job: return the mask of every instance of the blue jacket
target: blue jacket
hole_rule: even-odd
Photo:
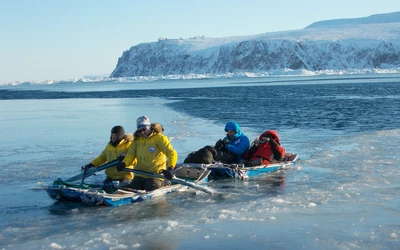
[[[241,157],[250,147],[250,142],[248,138],[245,134],[243,134],[238,123],[234,122],[228,122],[225,127],[225,131],[232,130],[236,131],[236,132],[232,139],[230,139],[226,136],[227,137],[224,137],[223,141],[227,142],[226,148],[231,152],[234,154],[238,155],[238,161],[240,161]]]

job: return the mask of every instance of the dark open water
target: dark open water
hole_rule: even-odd
[[[273,128],[324,129],[357,132],[382,130],[399,128],[400,120],[399,78],[391,76],[382,78],[372,77],[348,78],[344,77],[328,79],[315,79],[292,81],[275,81],[268,79],[263,80],[236,82],[230,85],[229,80],[218,80],[225,81],[225,87],[203,88],[165,89],[139,90],[135,89],[135,84],[130,84],[131,89],[106,91],[102,90],[95,91],[85,90],[80,92],[79,88],[73,91],[54,90],[50,87],[44,90],[31,90],[24,88],[24,92],[12,87],[6,90],[0,89],[0,100],[19,99],[58,99],[81,98],[131,98],[158,97],[177,102],[166,105],[180,112],[184,112],[189,115],[220,122],[235,120],[242,126],[260,128],[264,127]],[[174,81],[168,80],[163,85],[174,85]]]

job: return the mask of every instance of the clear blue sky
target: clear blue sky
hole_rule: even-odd
[[[337,0],[333,1],[313,0],[283,0],[279,1],[251,0],[244,1],[230,0],[105,0],[0,0],[0,84],[13,81],[64,80],[82,77],[88,75],[111,74],[122,52],[139,43],[157,41],[158,37],[175,38],[189,38],[197,35],[209,37],[221,37],[251,35],[267,32],[301,29],[316,21],[333,19],[365,17],[374,14],[400,11],[400,0]]]

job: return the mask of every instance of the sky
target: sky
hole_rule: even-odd
[[[170,38],[188,38],[196,36],[221,37],[254,35],[267,32],[303,29],[314,22],[333,19],[365,17],[376,14],[400,11],[400,0],[337,0],[333,1],[313,0],[300,1],[296,0],[278,1],[252,0],[241,1],[235,0],[114,0],[0,0],[0,84],[21,81],[67,80],[95,75],[108,76],[113,71],[122,52],[137,44],[157,41],[159,37]]]

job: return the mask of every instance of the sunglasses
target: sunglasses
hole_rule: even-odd
[[[142,126],[144,127],[139,127],[137,130],[141,132],[146,131],[147,130],[147,126]]]

